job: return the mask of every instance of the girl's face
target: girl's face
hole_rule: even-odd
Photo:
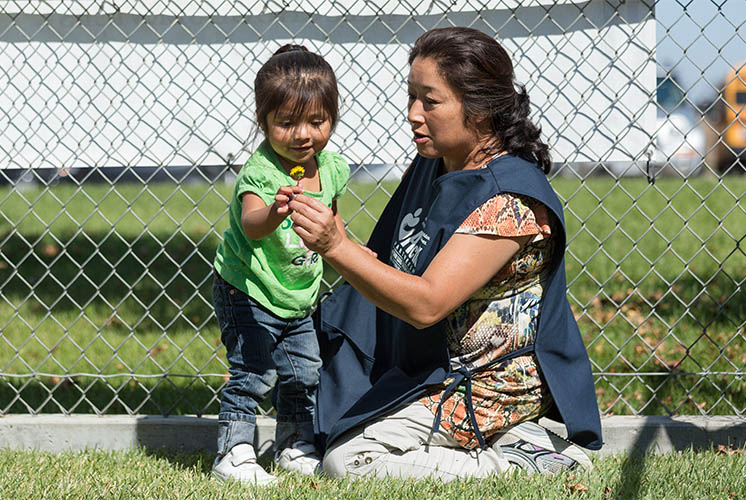
[[[314,156],[324,149],[330,139],[332,124],[328,114],[319,107],[315,107],[300,117],[292,115],[292,107],[285,104],[267,115],[265,135],[271,146],[277,155],[282,165],[288,170],[299,164],[306,168],[316,167]]]
[[[408,80],[408,117],[414,136],[414,141],[420,155],[429,158],[443,158],[446,170],[450,171],[477,167],[475,160],[486,136],[473,127],[467,127],[464,123],[464,117],[461,97],[456,93],[438,71],[438,65],[434,59],[416,57],[412,63]]]

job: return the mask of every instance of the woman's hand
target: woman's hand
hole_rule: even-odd
[[[298,194],[289,202],[289,208],[294,212],[290,215],[293,222],[293,228],[309,249],[318,253],[323,256],[327,256],[342,246],[347,239],[344,231],[340,229],[340,225],[334,211],[321,202],[306,195]]]
[[[296,185],[290,185],[288,186],[281,186],[278,190],[275,196],[275,201],[276,213],[279,215],[288,215],[291,211],[288,204],[297,194],[303,193],[303,188]]]
[[[242,209],[241,224],[247,238],[254,240],[262,239],[277,229],[290,212],[288,202],[297,194],[303,192],[303,188],[296,186],[283,186],[278,189],[273,203],[267,205],[259,195],[251,192],[244,193],[241,198]]]

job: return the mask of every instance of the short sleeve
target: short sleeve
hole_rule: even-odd
[[[542,239],[547,237],[551,234],[551,230],[548,212],[545,206],[533,198],[506,193],[500,193],[491,198],[472,212],[462,223],[456,232],[460,234],[493,235],[505,237],[538,236]]]
[[[344,158],[337,154],[334,154],[332,164],[332,174],[334,189],[333,199],[339,199],[346,191],[347,185],[349,181],[350,173],[350,168]]]
[[[236,196],[239,200],[244,193],[252,193],[258,196],[268,205],[274,202],[274,197],[279,187],[277,180],[273,178],[267,170],[257,165],[245,165],[239,175],[236,185]]]

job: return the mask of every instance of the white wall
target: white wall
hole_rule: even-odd
[[[260,3],[212,1],[171,2],[150,0],[130,1],[118,9],[112,1],[8,1],[0,4],[0,142],[0,168],[18,168],[223,164],[230,153],[240,163],[248,156],[246,142],[252,130],[253,98],[251,87],[256,71],[278,46],[294,39],[325,55],[337,72],[344,100],[342,119],[331,144],[353,163],[404,163],[414,150],[405,117],[407,57],[410,46],[423,30],[434,26],[469,25],[494,33],[514,58],[518,79],[527,85],[537,118],[551,147],[555,161],[635,160],[645,156],[655,124],[655,109],[651,102],[655,87],[655,23],[651,7],[638,0],[575,2],[512,2],[489,0],[476,12],[473,1],[419,3],[415,13],[399,2],[383,2],[380,11],[373,3],[350,0],[333,2],[289,1],[285,11],[277,1]]]

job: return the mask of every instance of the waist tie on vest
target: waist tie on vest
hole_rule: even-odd
[[[473,408],[472,395],[472,378],[475,373],[479,373],[500,363],[531,352],[535,351],[535,345],[531,344],[506,354],[487,363],[470,370],[463,366],[454,371],[453,370],[448,374],[447,378],[453,377],[454,379],[447,387],[442,395],[436,411],[431,433],[437,432],[441,422],[442,408],[444,402],[452,395],[454,391],[461,383],[465,381],[466,389],[466,401],[467,413],[469,417],[480,448],[484,449],[486,444],[477,424],[476,416]]]

